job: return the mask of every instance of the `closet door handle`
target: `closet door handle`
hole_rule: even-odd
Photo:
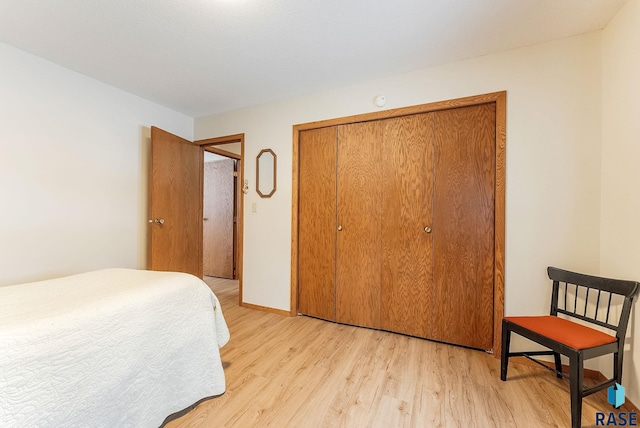
[[[431,233],[432,230],[431,227],[427,226],[425,226],[424,231],[427,233]]]
[[[338,231],[342,231],[343,229],[344,228],[340,225],[338,225],[337,229]]]

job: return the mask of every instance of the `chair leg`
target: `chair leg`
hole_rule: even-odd
[[[501,364],[501,373],[500,377],[502,381],[506,381],[508,366],[508,358],[510,344],[511,332],[508,327],[507,322],[503,319],[502,325]]]
[[[621,384],[622,382],[622,372],[623,364],[622,366],[623,360],[623,352],[616,352],[613,357],[614,371],[614,379],[615,377],[617,383]]]
[[[562,373],[562,367],[560,354],[556,352],[554,352],[555,367],[556,369],[557,374],[557,378],[562,378],[562,375],[559,373]]]
[[[572,428],[580,428],[581,426],[582,409],[583,387],[583,358],[582,353],[578,352],[570,355],[570,385],[571,407],[571,424]]]

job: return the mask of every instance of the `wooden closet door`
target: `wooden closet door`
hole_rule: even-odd
[[[491,103],[434,112],[435,146],[433,234],[435,254],[432,329],[431,339],[487,350],[492,349],[493,339],[494,214],[495,164],[495,104]]]
[[[338,216],[337,251],[336,276],[336,321],[344,323],[375,328],[380,328],[381,234],[382,177],[382,134],[383,124],[379,121],[375,121],[338,126],[338,196],[337,200]]]
[[[329,127],[300,132],[299,137],[299,250],[298,309],[300,313],[329,320],[335,321],[335,273],[336,237],[336,127]]]
[[[433,261],[432,235],[426,227],[431,227],[433,188],[433,114],[428,113],[383,120],[383,164],[382,256],[381,329],[422,337],[429,337],[432,302]]]

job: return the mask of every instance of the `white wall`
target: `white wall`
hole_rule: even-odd
[[[255,168],[252,161],[262,148],[272,148],[278,156],[278,190],[271,199],[261,199],[252,187],[245,200],[244,299],[248,303],[289,310],[290,276],[292,125],[302,123],[375,111],[372,101],[377,94],[384,94],[388,100],[387,109],[503,90],[507,90],[506,314],[538,314],[548,310],[550,285],[546,277],[546,266],[553,265],[597,274],[599,270],[600,222],[601,86],[601,31],[584,35],[364,83],[297,98],[195,119],[195,139],[201,139],[245,132],[245,176],[249,183],[255,183]],[[251,213],[251,203],[257,204],[257,213]]]
[[[601,271],[603,275],[640,281],[640,77],[640,2],[628,1],[603,31],[603,113],[601,243]],[[630,330],[623,370],[623,382],[628,398],[640,406],[640,306],[636,301],[629,326]],[[603,371],[611,372],[610,367],[603,367]]]
[[[193,138],[193,119],[71,71],[6,45],[0,44],[0,249],[0,285],[36,280],[107,267],[146,268],[147,164],[148,160],[149,126],[155,125],[189,139]]]

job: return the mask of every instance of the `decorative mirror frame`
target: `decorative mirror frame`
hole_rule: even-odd
[[[259,152],[256,158],[256,191],[260,197],[265,198],[270,198],[275,192],[277,187],[276,184],[277,158],[276,154],[270,149],[264,149]],[[262,193],[260,189],[260,161],[261,157],[267,153],[272,155],[273,159],[273,186],[272,190],[268,193]]]

